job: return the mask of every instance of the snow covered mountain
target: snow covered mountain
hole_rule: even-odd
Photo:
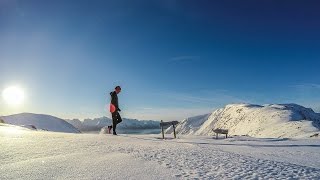
[[[47,115],[38,114],[26,113],[20,113],[22,114],[17,114],[8,116],[4,116],[0,117],[0,119],[4,119],[5,123],[10,124],[28,127],[29,126],[33,127],[33,126],[39,129],[57,132],[75,133],[79,133],[80,131],[78,130],[73,126],[64,120],[53,116]]]
[[[100,131],[100,129],[106,126],[111,125],[112,125],[112,120],[109,118],[105,117],[101,117],[101,118],[90,119],[86,119],[83,121],[81,121],[77,119],[69,120],[65,120],[74,126],[78,129],[82,131]],[[147,120],[140,120],[123,118],[123,120],[117,127],[117,128],[122,129],[148,129],[159,128],[159,121]]]
[[[204,114],[206,115],[201,115],[193,117],[192,117],[185,119],[179,123],[179,124],[176,128],[176,132],[180,133],[178,134],[190,135],[195,133],[202,125],[208,119],[211,114]],[[166,133],[173,133],[173,128],[171,127],[166,130]]]
[[[215,110],[212,114],[194,117],[185,119],[178,124],[176,129],[178,134],[209,135],[213,135],[212,129],[220,128],[223,129],[228,129],[230,135],[246,135],[254,137],[277,137],[308,137],[319,132],[320,126],[320,114],[315,112],[311,109],[295,104],[275,104],[263,105],[241,104],[230,104],[223,108]],[[166,133],[172,133],[172,126],[166,130]]]

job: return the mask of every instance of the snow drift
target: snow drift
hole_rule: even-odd
[[[220,128],[223,129],[228,129],[230,135],[245,135],[255,137],[260,137],[264,138],[271,137],[281,138],[288,137],[309,137],[319,132],[320,124],[320,115],[311,109],[295,104],[272,104],[264,105],[242,104],[230,104],[223,108],[215,110],[212,114],[188,118],[179,123],[176,129],[178,134],[199,135],[214,135],[212,129]],[[166,133],[172,133],[172,126],[166,130]]]
[[[53,116],[47,115],[38,114],[26,113],[20,113],[22,114],[17,114],[8,116],[4,116],[0,117],[2,119],[7,123],[9,124],[22,126],[28,128],[33,126],[37,129],[51,131],[58,132],[75,133],[79,133],[80,131],[70,124],[64,120]]]

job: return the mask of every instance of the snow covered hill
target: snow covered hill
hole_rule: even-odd
[[[201,115],[193,117],[192,117],[185,119],[179,123],[179,124],[176,128],[176,132],[180,133],[178,134],[190,135],[195,133],[209,117],[212,114],[204,114],[206,115]],[[173,133],[173,128],[171,127],[166,130],[166,133]]]
[[[69,120],[65,120],[74,126],[78,129],[82,131],[99,131],[104,127],[110,125],[112,125],[112,120],[109,118],[105,117],[101,117],[101,118],[90,119],[86,119],[83,121],[81,121],[77,119]],[[123,118],[123,122],[122,122],[116,127],[119,129],[148,129],[159,128],[159,121],[147,120],[140,120]]]
[[[311,109],[295,104],[275,104],[263,105],[241,104],[230,104],[223,108],[215,110],[211,115],[206,115],[184,119],[176,128],[178,134],[210,135],[213,135],[212,129],[220,128],[229,130],[230,135],[246,135],[254,137],[293,137],[297,138],[302,137],[309,137],[315,134],[319,133],[320,123],[320,115]],[[172,127],[166,130],[166,133],[172,133]]]
[[[52,131],[57,132],[78,133],[79,133],[79,130],[78,130],[73,126],[64,120],[53,116],[47,115],[28,113],[20,113],[22,114],[17,114],[8,116],[4,116],[0,117],[0,119],[2,119],[6,122],[4,123],[22,126],[29,127],[35,126],[38,129]]]

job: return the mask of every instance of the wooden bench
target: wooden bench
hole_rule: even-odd
[[[216,133],[216,139],[218,139],[218,135],[221,134],[225,134],[227,139],[228,135],[228,130],[226,129],[221,129],[217,128],[219,129],[212,129],[213,132]]]
[[[162,133],[162,137],[164,140],[164,127],[167,127],[172,125],[173,127],[174,134],[174,138],[176,138],[175,125],[179,123],[178,121],[164,122],[161,120],[160,125]]]

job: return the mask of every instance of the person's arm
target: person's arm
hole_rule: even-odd
[[[115,91],[111,93],[111,104],[113,104],[115,106],[116,110],[121,111],[119,108],[118,99],[116,92]]]
[[[119,109],[118,97],[116,93],[115,94],[115,104],[117,111],[121,111],[120,107]]]

